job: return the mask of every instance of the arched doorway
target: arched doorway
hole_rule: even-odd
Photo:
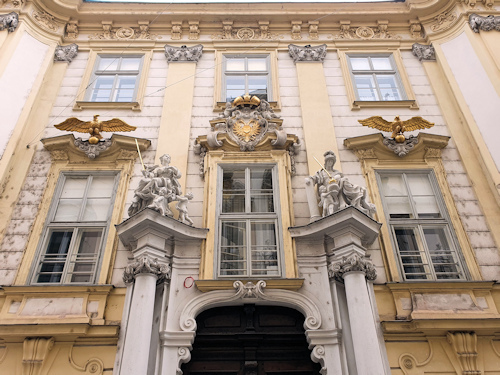
[[[270,306],[245,305],[210,309],[200,314],[197,318],[197,328],[196,337],[191,354],[191,361],[183,365],[181,369],[185,375],[276,375],[280,374],[311,375],[319,373],[321,366],[311,361],[310,354],[303,327],[304,317],[297,311],[286,307]]]

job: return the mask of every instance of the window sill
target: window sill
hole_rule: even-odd
[[[217,102],[214,108],[214,112],[223,112],[226,107],[226,102]],[[274,111],[280,111],[281,109],[277,101],[271,101],[269,103],[271,107]]]
[[[355,110],[362,108],[402,108],[419,109],[418,105],[415,100],[411,100],[389,101],[361,101],[355,100],[352,104],[352,109]]]
[[[98,102],[80,101],[76,101],[75,105],[73,106],[73,110],[79,111],[85,109],[130,109],[134,111],[141,111],[141,106],[139,102]]]
[[[271,289],[280,289],[285,290],[296,291],[302,287],[304,279],[266,279],[264,276],[260,279],[245,279],[211,280],[199,280],[195,281],[197,288],[202,292],[206,292],[218,290],[230,290],[234,289],[233,285],[235,281],[239,280],[243,282],[252,282],[255,284],[262,279],[266,282],[266,288]]]

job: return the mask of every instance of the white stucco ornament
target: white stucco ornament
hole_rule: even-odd
[[[173,217],[173,213],[169,205],[172,202],[177,202],[175,207],[179,212],[178,220],[189,225],[194,225],[188,214],[187,204],[193,197],[192,192],[182,196],[181,186],[178,180],[181,176],[179,169],[170,165],[171,158],[167,153],[160,158],[161,166],[156,165],[154,166],[146,167],[142,170],[143,176],[137,188],[134,192],[134,197],[131,205],[128,210],[129,217],[146,208],[150,208],[158,212],[164,216]]]
[[[309,201],[310,211],[315,212],[310,208],[316,204],[323,208],[323,218],[349,206],[353,206],[362,212],[371,217],[375,210],[375,205],[369,202],[366,188],[353,184],[339,171],[333,168],[336,162],[336,157],[333,151],[327,151],[324,155],[325,160],[323,168],[314,175],[306,178],[306,189],[312,189],[314,185],[317,185],[316,195],[319,202],[315,201]],[[308,194],[308,199],[313,196],[312,194]]]

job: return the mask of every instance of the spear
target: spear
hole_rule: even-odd
[[[142,166],[143,170],[146,170],[144,165],[142,157],[139,146],[137,139],[135,139],[135,144],[136,142],[137,149],[139,156]]]

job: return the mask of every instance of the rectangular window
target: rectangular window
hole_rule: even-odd
[[[274,166],[253,166],[251,167],[228,167],[220,168],[219,181],[221,188],[218,195],[219,203],[218,225],[219,235],[219,247],[218,274],[223,277],[228,276],[248,277],[257,276],[281,276],[281,265],[279,249],[278,218],[276,205],[277,199],[275,195],[277,190]]]
[[[270,77],[270,63],[268,55],[245,56],[229,56],[225,55],[223,59],[223,64],[224,78],[222,94],[222,101],[228,102],[232,102],[236,97],[241,96],[247,93],[268,101],[272,101]]]
[[[429,171],[384,172],[378,171],[377,176],[386,215],[392,237],[393,245],[397,250],[400,266],[405,280],[436,280],[465,279],[464,271],[448,215],[438,187],[433,174]]]
[[[401,101],[407,99],[403,87],[394,59],[392,55],[356,55],[347,55],[348,64],[355,92],[356,100],[363,101]]]
[[[61,175],[44,232],[41,252],[33,278],[34,283],[93,283],[96,276],[101,250],[106,238],[116,190],[117,178],[115,174],[98,173],[92,174],[76,174],[69,173]]]
[[[90,102],[132,102],[136,101],[137,91],[140,79],[140,75],[143,57],[139,55],[133,56],[120,56],[98,55],[96,61],[90,83],[87,89],[86,100]]]

